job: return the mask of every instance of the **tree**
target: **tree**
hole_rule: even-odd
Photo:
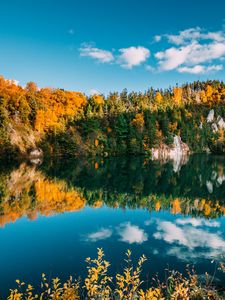
[[[163,98],[160,92],[158,91],[157,93],[156,91],[155,100],[157,104],[161,104],[163,100]]]
[[[183,91],[182,88],[176,87],[173,89],[173,99],[175,104],[179,106],[182,104],[182,95]]]

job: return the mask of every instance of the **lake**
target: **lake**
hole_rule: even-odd
[[[0,252],[0,296],[5,297],[9,289],[15,287],[15,280],[19,279],[37,285],[43,272],[50,278],[57,276],[64,280],[70,275],[84,277],[86,273],[84,261],[86,257],[95,257],[97,247],[103,247],[107,258],[112,264],[110,269],[112,274],[121,270],[125,251],[131,248],[134,260],[144,253],[149,260],[144,265],[143,279],[150,283],[157,272],[160,279],[165,279],[165,268],[183,271],[187,264],[193,265],[197,273],[201,275],[207,272],[213,274],[225,250],[225,157],[209,155],[194,155],[182,164],[168,162],[164,164],[141,157],[101,159],[95,161],[70,159],[45,161],[37,167],[24,163],[13,165],[1,165],[0,172]],[[217,284],[225,287],[225,276],[217,271],[215,277]]]

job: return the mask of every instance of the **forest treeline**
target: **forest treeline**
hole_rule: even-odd
[[[43,88],[39,89],[35,83],[30,82],[24,87],[17,85],[15,81],[5,79],[0,76],[0,154],[24,154],[35,148],[39,147],[43,150],[45,155],[102,155],[106,156],[134,154],[142,154],[151,155],[151,148],[159,148],[162,144],[169,145],[173,144],[174,136],[180,136],[183,142],[187,144],[192,152],[204,152],[209,150],[212,152],[221,153],[225,151],[225,139],[224,135],[225,123],[225,83],[218,81],[195,82],[162,90],[150,89],[143,93],[133,92],[129,93],[125,89],[121,93],[113,92],[107,96],[96,94],[89,97],[79,92],[68,91],[61,89]]]

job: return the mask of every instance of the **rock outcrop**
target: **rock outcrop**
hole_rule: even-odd
[[[43,151],[39,148],[34,148],[36,149],[32,149],[29,153],[29,158],[30,162],[36,165],[41,164],[41,163],[43,159]]]
[[[207,117],[207,123],[211,123],[211,125],[213,132],[217,132],[220,128],[221,129],[225,130],[225,122],[221,116],[219,114],[216,119],[214,111],[212,108],[209,112],[209,113]]]
[[[159,160],[163,162],[171,161],[173,162],[173,166],[174,172],[178,172],[179,171],[181,166],[187,163],[188,159],[188,155],[190,152],[188,145],[183,142],[179,136],[175,136],[174,138],[173,145],[169,146],[165,144],[161,144],[160,147],[151,149],[152,155],[152,159],[155,160]]]

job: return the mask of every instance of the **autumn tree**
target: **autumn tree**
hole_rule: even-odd
[[[173,99],[175,104],[179,106],[182,104],[182,88],[179,87],[175,87],[173,90]]]

